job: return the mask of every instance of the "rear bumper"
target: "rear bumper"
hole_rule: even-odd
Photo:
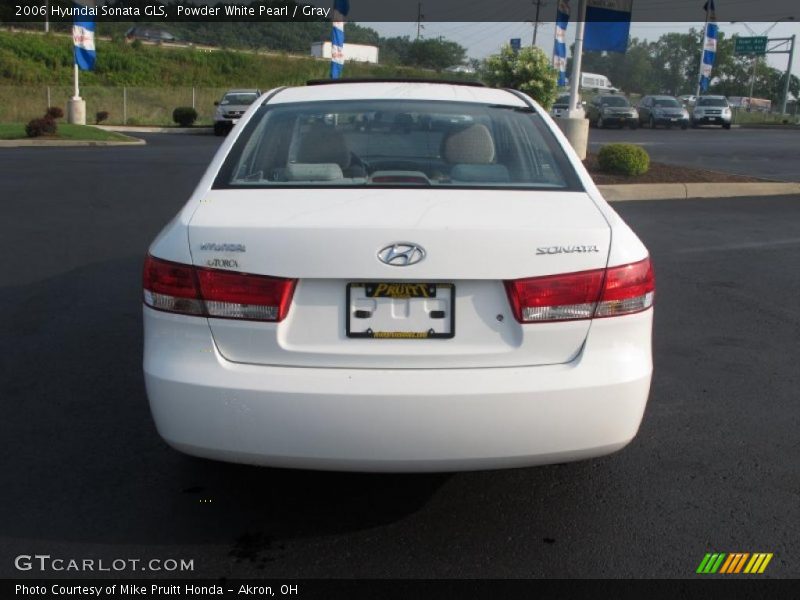
[[[145,336],[144,373],[152,413],[160,435],[173,447],[188,454],[228,461],[280,467],[365,471],[448,471],[525,466],[570,461],[607,454],[625,446],[637,433],[648,396],[652,369],[651,344],[652,310],[619,318],[595,320],[582,353],[571,363],[549,366],[467,369],[361,369],[272,367],[228,362],[218,353],[205,319],[165,314],[144,307]]]

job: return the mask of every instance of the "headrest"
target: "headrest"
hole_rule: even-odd
[[[296,163],[335,163],[343,170],[351,164],[351,154],[341,133],[330,127],[322,125],[312,127],[302,138],[299,145],[296,158]]]
[[[489,129],[484,124],[474,124],[466,128],[450,133],[444,138],[442,154],[446,161],[452,164],[466,163],[471,164],[491,164],[495,157],[495,146]]]

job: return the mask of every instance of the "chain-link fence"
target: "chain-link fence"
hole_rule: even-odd
[[[109,116],[104,124],[123,125],[173,125],[172,112],[177,106],[193,106],[199,114],[197,124],[211,125],[215,107],[213,103],[221,98],[226,89],[201,87],[168,87],[158,88],[87,86],[80,89],[81,96],[87,103],[87,123],[95,123],[97,112],[107,112]],[[48,106],[58,106],[66,111],[67,100],[74,94],[71,86],[0,86],[0,122],[26,122],[33,118],[42,116]]]

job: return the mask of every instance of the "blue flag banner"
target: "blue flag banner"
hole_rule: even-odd
[[[584,51],[603,51],[625,53],[628,45],[632,6],[633,0],[587,0],[586,22],[583,47]]]
[[[72,31],[74,48],[74,61],[81,70],[93,70],[96,58],[95,41],[95,23],[93,13],[95,6],[94,0],[81,0],[74,2],[74,8],[78,11],[73,21],[73,27]]]
[[[341,77],[344,64],[344,45],[345,41],[344,28],[344,20],[349,12],[349,0],[335,0],[333,10],[333,25],[331,37],[331,59],[330,78],[337,79]]]
[[[703,92],[707,91],[711,80],[712,72],[716,54],[718,34],[718,27],[715,13],[714,0],[710,0],[703,6],[707,13],[708,19],[705,30],[703,48],[702,60],[700,74],[700,88]]]
[[[567,63],[566,32],[569,20],[570,8],[568,0],[559,0],[557,8],[554,49],[553,54],[553,66],[558,73],[558,87],[564,87],[567,83],[567,79],[566,75]]]

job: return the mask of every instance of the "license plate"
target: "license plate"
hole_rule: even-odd
[[[671,118],[671,121],[676,122],[674,121],[678,121],[678,118]]]
[[[355,282],[347,284],[346,299],[347,312],[346,319],[346,336],[352,338],[397,339],[445,339],[454,337],[455,311],[455,285],[448,283],[411,282]]]

